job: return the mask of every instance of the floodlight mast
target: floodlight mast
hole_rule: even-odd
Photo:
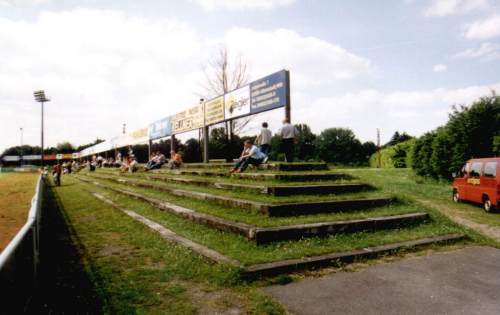
[[[44,103],[50,101],[50,99],[46,97],[44,90],[39,90],[34,92],[34,96],[36,101],[40,103],[41,103],[41,166],[43,169],[44,163]]]

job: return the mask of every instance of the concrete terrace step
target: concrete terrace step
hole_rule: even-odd
[[[303,171],[324,170],[328,170],[328,166],[327,163],[319,162],[299,162],[295,163],[273,162],[268,163],[264,164],[258,166],[257,169],[265,170],[288,171]],[[231,168],[235,163],[215,163],[217,164],[209,163],[185,163],[182,168],[191,169],[208,169],[227,168]]]
[[[127,190],[110,187],[90,180],[79,178],[80,180],[106,189],[122,195],[146,202],[161,210],[169,212],[195,222],[209,226],[216,229],[237,234],[242,235],[251,241],[255,241],[257,245],[267,244],[272,242],[281,241],[297,240],[310,237],[324,237],[335,234],[342,233],[352,233],[364,231],[379,231],[379,230],[400,228],[422,223],[430,219],[428,213],[411,213],[407,214],[345,221],[324,222],[304,224],[273,227],[259,227],[223,219],[215,216],[201,213],[164,201]]]
[[[184,170],[180,170],[168,171],[164,170],[152,171],[152,173],[162,173],[178,175],[203,176],[212,177],[230,177],[257,180],[270,180],[293,181],[308,181],[331,180],[352,179],[353,177],[347,174],[341,173],[305,173],[301,174],[293,173],[295,174],[277,173],[253,173],[249,172],[230,174],[229,171],[195,170]]]
[[[343,252],[339,252],[316,256],[259,264],[247,267],[242,272],[242,276],[248,278],[254,278],[264,276],[271,276],[285,273],[289,273],[301,270],[325,267],[336,265],[340,263],[349,263],[364,259],[374,258],[400,250],[404,250],[417,249],[418,247],[436,244],[457,242],[466,238],[463,234],[448,234],[439,236],[431,237],[409,241],[402,242],[370,247],[361,249]]]
[[[185,190],[157,185],[141,181],[125,179],[117,177],[102,176],[92,175],[91,177],[98,179],[113,181],[117,183],[143,188],[148,188],[169,193],[178,196],[213,202],[224,206],[235,207],[248,210],[257,210],[269,216],[288,216],[345,211],[369,208],[388,205],[393,201],[391,198],[372,198],[344,200],[334,200],[307,202],[281,203],[264,203],[248,200],[229,197],[216,195],[208,193]]]
[[[330,184],[283,186],[269,186],[261,185],[239,184],[227,182],[218,182],[202,179],[194,179],[178,177],[171,177],[155,175],[144,176],[151,180],[161,181],[174,183],[200,186],[205,187],[210,187],[227,190],[246,191],[277,196],[306,195],[318,195],[364,191],[372,188],[370,185],[362,183],[344,184]]]

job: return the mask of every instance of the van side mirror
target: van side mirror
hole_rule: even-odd
[[[457,173],[455,172],[453,172],[452,175],[453,178],[457,177]]]

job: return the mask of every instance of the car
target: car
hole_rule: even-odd
[[[453,201],[458,202],[463,201],[467,201],[475,203],[482,204],[485,211],[492,212],[500,208],[500,156],[493,158],[488,158],[472,159],[466,162],[466,163],[458,174],[454,174],[453,189]]]

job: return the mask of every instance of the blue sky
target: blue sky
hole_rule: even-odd
[[[387,140],[396,129],[419,135],[445,122],[452,104],[468,103],[492,89],[500,89],[500,0],[386,0],[382,1],[272,0],[226,0],[128,1],[0,0],[0,145],[0,150],[18,143],[19,127],[24,127],[26,142],[38,143],[38,114],[31,98],[33,89],[45,88],[54,100],[47,105],[47,142],[52,145],[65,140],[81,145],[98,137],[108,138],[120,133],[122,121],[132,129],[142,127],[155,120],[182,110],[196,103],[203,78],[203,65],[223,43],[231,53],[243,55],[249,64],[252,80],[286,67],[291,70],[293,121],[309,124],[317,133],[324,128],[338,126],[352,128],[363,141],[375,139],[375,128],[382,128],[382,140]],[[272,129],[277,130],[282,111],[258,116],[244,132],[252,133],[261,120],[270,120]]]

